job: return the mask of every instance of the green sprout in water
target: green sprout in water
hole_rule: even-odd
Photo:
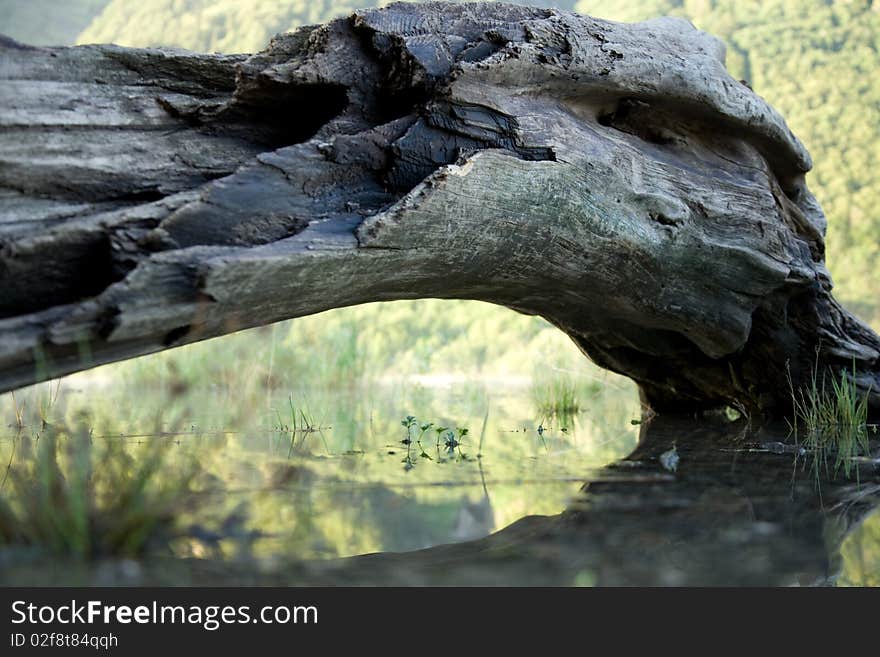
[[[406,430],[406,437],[400,442],[406,445],[407,449],[406,455],[402,462],[404,463],[404,470],[408,471],[412,469],[415,465],[412,459],[411,449],[412,441],[412,428],[417,424],[415,416],[409,415],[402,420],[401,419],[401,424]]]
[[[402,444],[409,445],[412,443],[412,427],[416,425],[416,419],[413,415],[408,415],[401,421],[401,425],[406,428],[406,438],[401,441]]]
[[[449,453],[454,452],[455,448],[459,447],[460,443],[456,439],[454,431],[447,431],[445,441],[445,445]]]
[[[420,433],[418,437],[417,441],[420,451],[420,458],[426,458],[432,461],[432,459],[426,452],[422,444],[422,439],[427,431],[433,427],[433,423],[429,422],[420,426]]]
[[[443,434],[449,431],[449,427],[443,426],[438,426],[434,429],[436,433],[436,447],[439,449],[441,441]]]

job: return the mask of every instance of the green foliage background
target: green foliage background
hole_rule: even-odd
[[[108,0],[0,0],[0,33],[32,45],[63,45],[73,43],[79,35],[104,8],[108,4]]]
[[[814,156],[815,168],[808,181],[828,214],[828,263],[836,281],[838,297],[864,318],[876,325],[880,319],[880,277],[876,272],[880,231],[880,189],[875,180],[880,142],[880,79],[877,75],[880,47],[880,3],[873,0],[533,0],[530,4],[560,7],[615,20],[636,21],[663,14],[687,17],[698,27],[722,37],[728,45],[728,66],[734,76],[748,80],[755,90],[777,107]],[[340,354],[369,354],[372,370],[401,373],[467,367],[501,371],[516,370],[551,353],[561,362],[577,358],[573,349],[542,320],[521,318],[508,311],[469,302],[424,301],[417,304],[386,304],[337,312],[286,325],[289,343],[330,346],[332,361],[348,362]],[[239,52],[260,50],[273,34],[305,24],[318,23],[371,3],[365,0],[69,0],[65,2],[0,0],[1,31],[28,42],[112,42],[135,46],[170,45],[205,51]],[[77,25],[85,28],[75,37]]]

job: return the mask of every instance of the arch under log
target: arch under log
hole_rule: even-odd
[[[102,46],[35,48],[0,39],[0,390],[258,325],[364,302],[425,297],[478,299],[544,317],[569,335],[595,363],[635,379],[653,410],[693,412],[730,404],[751,414],[778,415],[790,412],[788,369],[796,385],[807,380],[814,363],[836,372],[857,365],[856,382],[880,410],[880,338],[835,302],[824,260],[825,216],[803,181],[811,159],[774,109],[725,70],[723,44],[680,19],[664,18],[636,24],[613,23],[562,11],[497,4],[396,4],[278,36],[258,55],[229,56]]]

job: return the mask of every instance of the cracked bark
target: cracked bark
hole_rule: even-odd
[[[677,18],[622,25],[550,9],[490,4],[429,3],[360,11],[345,19],[279,36],[256,56],[225,56],[101,46],[32,48],[4,39],[0,77],[0,389],[6,390],[76,370],[280,320],[370,301],[429,297],[479,299],[544,317],[564,331],[598,364],[635,379],[647,404],[657,411],[693,412],[730,404],[753,415],[789,413],[787,369],[796,383],[806,381],[813,363],[837,371],[857,365],[856,381],[880,409],[879,338],[834,301],[824,259],[825,216],[803,181],[811,159],[775,110],[723,69],[724,45]]]

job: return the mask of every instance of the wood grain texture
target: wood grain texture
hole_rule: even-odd
[[[622,25],[556,10],[497,4],[401,3],[279,36],[254,56],[224,56],[100,46],[40,49],[0,41],[0,389],[4,390],[84,368],[280,320],[370,301],[427,297],[480,299],[546,318],[572,337],[593,361],[638,381],[645,402],[656,411],[693,412],[730,404],[755,416],[789,413],[787,369],[796,382],[805,381],[814,362],[835,371],[857,364],[857,381],[880,409],[879,338],[834,301],[824,259],[825,217],[803,181],[811,159],[777,112],[724,70],[724,44],[677,18]]]

